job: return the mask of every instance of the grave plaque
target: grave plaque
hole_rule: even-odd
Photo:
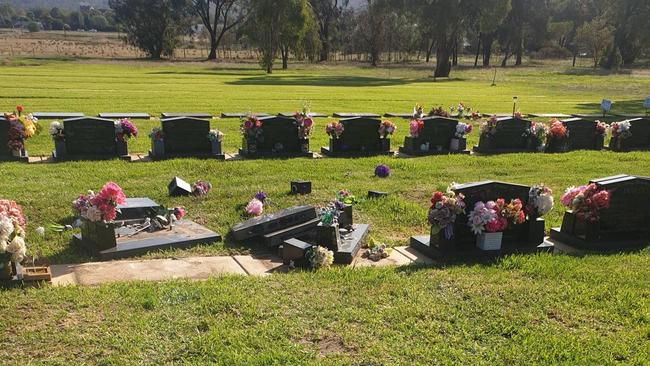
[[[481,134],[478,146],[474,147],[475,152],[488,154],[493,153],[502,153],[517,152],[536,151],[536,146],[530,145],[530,140],[527,136],[527,131],[531,126],[531,122],[527,120],[519,119],[511,117],[505,117],[497,120],[496,130],[494,134]]]
[[[438,154],[461,153],[470,153],[465,150],[466,144],[466,139],[460,139],[459,151],[451,151],[450,148],[452,138],[455,138],[456,130],[458,124],[458,120],[442,117],[435,116],[423,118],[424,126],[418,137],[405,136],[404,146],[400,148],[400,152],[409,155],[429,155]]]
[[[502,198],[507,202],[513,199],[520,199],[524,206],[528,203],[530,187],[522,185],[492,181],[472,183],[455,186],[452,191],[465,195],[466,213],[458,216],[454,225],[452,239],[447,239],[444,234],[444,230],[436,233],[432,232],[429,237],[411,237],[411,245],[422,252],[433,256],[455,254],[461,254],[471,256],[480,256],[482,251],[476,248],[476,236],[471,230],[468,224],[468,216],[477,202],[481,201],[485,202],[492,201]],[[525,223],[509,227],[503,234],[502,246],[499,254],[534,251],[547,250],[543,245],[544,239],[544,220],[540,218],[530,217]]]
[[[56,156],[57,159],[85,158],[92,159],[108,159],[118,157],[115,125],[112,120],[89,117],[82,117],[78,118],[68,119],[63,121],[65,137],[65,156]]]
[[[610,149],[617,151],[648,150],[650,150],[650,118],[638,118],[629,120],[630,124],[630,136],[626,138],[618,137],[613,137],[610,141]]]
[[[309,181],[292,181],[290,185],[291,187],[291,194],[296,194],[303,195],[310,194],[312,191],[312,183]]]
[[[255,142],[255,153],[251,152],[247,147],[250,143],[244,139],[244,146],[240,150],[240,154],[247,157],[273,157],[298,156],[313,157],[313,153],[309,152],[309,139],[301,139],[299,135],[298,125],[296,119],[292,117],[272,116],[259,118],[262,123],[262,137]]]
[[[285,241],[279,249],[284,264],[287,265],[293,262],[294,265],[299,266],[308,266],[307,253],[308,251],[313,245],[303,241],[293,238]]]
[[[566,212],[561,228],[551,230],[551,237],[568,245],[585,249],[604,250],[610,250],[623,249],[627,247],[644,246],[650,244],[650,210],[646,209],[650,206],[650,178],[636,176],[621,175],[612,177],[597,179],[590,182],[597,184],[599,188],[607,190],[610,194],[609,208],[601,210],[599,222],[583,222],[571,211]]]
[[[182,196],[188,196],[192,194],[192,187],[189,183],[178,177],[174,177],[168,185],[168,191],[169,195],[173,197]]]
[[[577,118],[570,119],[564,120],[562,122],[568,130],[568,150],[602,150],[604,146],[604,136],[597,133],[596,127],[597,123],[594,121]]]
[[[379,130],[381,122],[379,119],[360,117],[354,118],[344,119],[339,122],[343,124],[344,130],[339,138],[330,138],[330,145],[321,149],[322,154],[330,156],[380,155],[391,155],[394,153],[390,149],[390,138],[384,139],[380,138]]]
[[[231,234],[236,241],[241,241],[263,236],[274,232],[317,219],[317,212],[315,207],[311,206],[296,206],[275,213],[254,218],[235,225],[231,229]]]
[[[150,217],[152,213],[157,211],[161,206],[149,198],[127,198],[125,204],[117,206],[118,212],[116,219],[118,221],[139,219],[145,217]]]

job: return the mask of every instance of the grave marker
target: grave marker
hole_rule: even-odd
[[[510,117],[497,118],[495,131],[491,134],[486,134],[482,133],[479,141],[479,145],[474,147],[474,151],[478,153],[489,154],[524,152],[532,152],[536,151],[536,146],[531,143],[531,139],[527,135],[527,131],[531,126],[532,122],[527,120]]]
[[[426,117],[421,119],[424,123],[424,127],[417,137],[407,136],[404,141],[404,146],[399,148],[399,152],[409,155],[429,155],[457,153],[470,154],[466,149],[466,138],[459,138],[459,147],[457,151],[450,150],[451,141],[456,137],[456,129],[459,123],[458,120],[442,117],[435,116],[433,117]]]
[[[567,119],[562,121],[568,132],[568,151],[577,150],[602,150],[604,146],[604,135],[597,133],[597,122],[578,118],[573,118],[571,119]]]
[[[381,122],[379,119],[359,117],[344,119],[340,121],[344,128],[342,135],[338,138],[331,137],[329,147],[321,147],[321,153],[328,156],[350,156],[373,155],[391,155],[394,153],[390,149],[390,138],[380,138],[379,130]]]
[[[629,128],[630,135],[627,137],[617,136],[619,137],[612,137],[610,141],[610,149],[616,151],[650,150],[650,118],[639,118],[628,120],[630,124],[630,130]]]
[[[224,160],[226,156],[222,153],[221,142],[217,141],[212,142],[208,137],[210,130],[210,121],[191,117],[175,117],[161,120],[162,130],[162,140],[164,148],[164,152],[158,152],[154,145],[157,141],[152,138],[152,149],[148,154],[154,159],[161,159],[182,157],[205,158],[215,158]]]
[[[309,149],[309,138],[302,139],[299,135],[298,125],[296,119],[292,117],[271,116],[259,118],[262,123],[262,136],[254,142],[255,150],[251,149],[251,143],[244,138],[243,145],[239,152],[242,156],[251,158],[262,157],[313,157],[313,153]]]
[[[78,159],[82,160],[109,159],[119,157],[125,159],[130,159],[126,146],[126,142],[118,142],[116,138],[115,124],[112,120],[90,117],[81,117],[79,118],[67,119],[63,121],[65,137],[65,147],[64,151],[54,152],[53,155],[56,160],[71,160]],[[122,154],[118,153],[120,149]]]

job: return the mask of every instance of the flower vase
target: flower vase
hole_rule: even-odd
[[[127,142],[119,139],[117,140],[116,141],[116,151],[118,156],[124,156],[128,155],[128,151]]]
[[[594,149],[597,150],[602,150],[604,147],[605,136],[603,135],[598,135],[595,140],[595,144]]]
[[[455,151],[453,152],[459,151],[460,147],[460,139],[456,138],[452,138],[450,144],[450,151]]]
[[[91,246],[93,251],[98,252],[116,247],[117,243],[115,233],[115,228],[112,223],[102,222],[93,222],[86,219],[82,219],[81,232],[83,242]]]
[[[157,157],[161,157],[165,155],[165,149],[164,140],[160,139],[152,139],[152,154]]]
[[[254,140],[250,140],[245,138],[244,141],[245,150],[247,154],[256,154],[257,152],[257,144]]]
[[[14,266],[10,259],[12,254],[6,253],[3,254],[0,254],[0,280],[10,280],[14,277],[15,273]]]
[[[477,236],[477,247],[484,251],[496,251],[501,250],[502,241],[503,237],[503,232],[497,232],[493,233],[483,233]]]
[[[384,152],[390,151],[390,138],[382,138],[381,141],[381,151]]]
[[[309,153],[309,139],[300,139],[300,144],[301,152],[304,153]]]
[[[211,151],[213,155],[218,155],[222,153],[222,145],[220,141],[211,141]]]
[[[12,154],[13,156],[18,158],[26,156],[26,153],[24,148],[20,149],[18,149],[12,150]]]
[[[59,158],[64,156],[67,154],[67,150],[65,140],[61,139],[56,139],[54,140],[55,150],[55,157]]]

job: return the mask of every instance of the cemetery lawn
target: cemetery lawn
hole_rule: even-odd
[[[187,364],[256,365],[351,364],[355,365],[414,364],[565,364],[569,365],[648,364],[650,353],[650,248],[635,252],[577,257],[561,255],[515,256],[496,261],[473,263],[439,262],[430,268],[335,270],[257,278],[224,277],[202,282],[132,283],[79,288],[0,289],[0,364]],[[371,223],[371,236],[390,245],[407,245],[409,236],[427,233],[426,214],[431,193],[453,183],[492,179],[525,184],[545,183],[554,190],[557,202],[565,187],[587,183],[589,179],[622,173],[650,176],[650,153],[579,152],[563,154],[516,154],[497,156],[444,156],[403,159],[392,158],[263,160],[223,162],[186,159],[152,163],[100,162],[70,162],[58,164],[1,163],[0,197],[18,200],[28,218],[28,248],[38,263],[80,263],[94,259],[69,243],[69,235],[48,231],[43,239],[34,234],[35,227],[71,223],[70,201],[89,189],[98,189],[108,180],[116,181],[130,197],[150,197],[162,205],[187,207],[190,218],[224,235],[241,217],[243,206],[257,190],[265,190],[271,198],[270,212],[296,204],[326,204],[339,189],[348,189],[361,198],[370,189],[390,192],[387,200],[364,200],[355,207],[355,222]],[[344,66],[303,67],[266,76],[251,65],[156,64],[24,59],[8,60],[0,68],[4,86],[0,93],[2,109],[21,103],[30,111],[77,111],[92,115],[102,112],[244,112],[251,109],[271,113],[296,111],[304,100],[310,100],[313,112],[409,112],[415,103],[449,106],[462,100],[484,112],[509,112],[513,95],[518,95],[523,113],[597,113],[599,101],[606,96],[618,102],[615,110],[640,114],[642,102],[650,87],[650,74],[643,70],[626,74],[600,75],[590,70],[573,71],[554,64],[533,68],[499,70],[496,87],[490,87],[492,70],[460,70],[450,80],[434,83],[426,77],[430,69],[403,67],[389,70]],[[191,182],[205,178],[215,186],[206,199],[167,197],[166,186],[174,175]],[[184,251],[151,253],[148,258],[249,253],[263,250],[229,241]],[[226,133],[225,152],[234,152],[240,143],[237,120],[215,120],[211,123]],[[148,132],[158,121],[136,121],[142,136],[133,142],[131,152],[144,153],[149,149]],[[49,155],[53,144],[45,132],[27,143],[30,155]],[[312,180],[315,192],[308,196],[288,196],[289,180]],[[322,120],[318,120],[311,150],[316,151],[327,143]],[[386,162],[394,172],[388,180],[372,177],[375,165]],[[563,209],[558,205],[547,218],[547,230],[560,224]],[[392,146],[400,145],[408,129],[406,121],[398,121],[399,129]],[[477,134],[473,133],[467,145],[476,144]]]

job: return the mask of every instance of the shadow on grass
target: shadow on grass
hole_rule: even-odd
[[[280,85],[293,86],[325,86],[348,87],[368,87],[387,86],[402,85],[417,82],[419,80],[405,79],[390,79],[373,77],[353,76],[302,76],[294,75],[266,76],[258,76],[227,82],[228,85],[247,86],[276,86]]]
[[[561,73],[565,75],[578,76],[600,76],[623,75],[628,75],[632,74],[632,70],[624,69],[626,70],[608,70],[600,68],[571,68]]]

